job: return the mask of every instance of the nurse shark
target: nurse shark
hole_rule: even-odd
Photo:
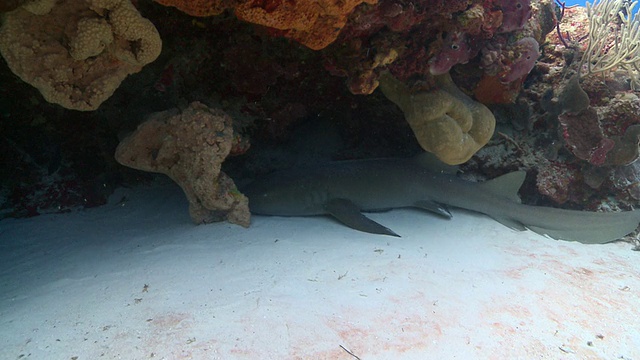
[[[435,166],[430,153],[413,158],[405,159],[387,158],[333,162],[313,167],[284,170],[273,173],[248,184],[242,191],[249,199],[251,212],[255,214],[281,216],[301,216],[330,215],[351,228],[369,233],[395,236],[399,236],[390,229],[366,217],[362,212],[378,212],[396,208],[413,207],[424,209],[446,218],[452,217],[447,207],[461,208],[485,214],[510,228],[523,231],[527,229],[552,238],[591,244],[611,242],[635,231],[640,221],[640,210],[617,212],[590,212],[526,205],[521,203],[518,192],[525,178],[525,171],[516,171],[485,182],[472,182],[461,179],[442,167]]]

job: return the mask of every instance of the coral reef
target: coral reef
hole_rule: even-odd
[[[424,150],[434,153],[441,161],[452,165],[464,163],[489,141],[494,132],[495,124],[495,119],[490,110],[483,105],[472,100],[456,87],[448,73],[434,77],[438,88],[429,92],[414,93],[404,84],[388,73],[383,73],[380,79],[380,86],[383,93],[401,108],[418,141]]]
[[[583,67],[583,58],[574,74],[567,81],[560,92],[547,109],[558,116],[558,122],[561,127],[562,136],[568,149],[579,159],[584,160],[595,166],[615,166],[628,165],[636,161],[640,155],[638,147],[640,140],[640,118],[637,114],[640,108],[636,94],[619,92],[615,94],[612,100],[607,97],[605,101],[597,100],[592,103],[590,97],[580,84],[580,72]],[[588,87],[592,85],[587,81]]]
[[[557,7],[553,0],[459,0],[451,1],[415,0],[350,1],[333,4],[333,9],[312,8],[321,2],[230,0],[132,1],[142,16],[151,20],[163,40],[163,53],[153,64],[134,66],[140,73],[127,79],[97,111],[76,112],[45,102],[36,89],[20,81],[2,61],[0,65],[0,145],[9,156],[3,156],[1,174],[11,174],[12,165],[21,170],[14,175],[5,175],[0,192],[1,210],[19,216],[93,206],[104,202],[113,187],[144,182],[156,176],[120,166],[112,157],[120,136],[151,113],[174,107],[187,110],[164,113],[167,119],[154,121],[157,132],[145,140],[157,149],[174,149],[154,136],[173,132],[167,124],[210,111],[186,106],[196,100],[222,110],[233,118],[233,131],[228,127],[219,134],[229,152],[204,150],[218,170],[223,159],[224,173],[207,173],[213,185],[206,194],[223,194],[204,207],[208,195],[196,194],[194,180],[186,179],[182,186],[191,192],[194,221],[205,222],[231,217],[233,201],[242,202],[229,177],[240,183],[278,168],[317,161],[411,155],[424,149],[436,152],[447,162],[460,164],[469,180],[492,178],[510,171],[525,170],[529,174],[520,194],[526,203],[589,210],[636,207],[640,198],[639,142],[640,130],[640,103],[630,87],[628,72],[614,70],[591,76],[576,77],[588,27],[586,9]],[[8,20],[17,12],[28,13],[32,22],[48,21],[53,38],[34,38],[41,49],[57,51],[37,53],[21,65],[41,70],[37,57],[55,65],[56,74],[82,76],[84,82],[68,83],[57,91],[75,91],[74,99],[86,104],[94,87],[102,86],[103,73],[87,73],[93,68],[111,74],[136,59],[115,52],[118,46],[127,45],[134,55],[141,43],[123,39],[114,32],[113,14],[94,10],[121,0],[95,0],[76,2],[69,0],[16,0],[2,3]],[[158,154],[159,150],[146,157],[148,168],[160,169]],[[347,22],[331,30],[319,26],[339,19]],[[77,7],[58,28],[63,8]],[[241,9],[248,9],[252,19],[240,20]],[[48,141],[41,140],[37,134],[56,134]],[[469,98],[488,105],[494,116]],[[183,164],[195,164],[197,159],[193,153]],[[189,14],[163,6],[159,3],[175,5]],[[302,23],[290,11],[306,14]],[[389,87],[406,99],[393,99]],[[97,138],[102,140],[98,147],[87,147]],[[57,21],[45,20],[58,10]],[[150,134],[154,126],[142,125]],[[40,153],[60,154],[48,158]]]
[[[467,34],[458,31],[448,33],[444,38],[441,51],[429,60],[429,70],[432,75],[440,75],[449,72],[454,65],[467,63],[471,58],[477,54],[478,50],[470,43]]]
[[[247,198],[238,191],[232,179],[221,171],[221,165],[234,147],[235,136],[233,132],[232,119],[220,110],[210,108],[200,102],[192,102],[187,108],[181,111],[175,109],[153,114],[130,135],[122,141],[116,150],[115,156],[117,161],[126,166],[145,171],[164,173],[181,186],[189,202],[189,212],[192,219],[196,224],[225,220],[243,226],[249,226],[250,218]]]
[[[40,0],[28,3],[17,9],[5,14],[5,19],[0,31],[0,52],[13,72],[26,82],[37,88],[47,101],[72,109],[88,111],[97,109],[103,101],[109,98],[127,76],[140,71],[142,67],[156,59],[160,52],[162,44],[157,30],[150,21],[142,17],[129,0],[94,0],[82,1],[66,0],[56,1]]]
[[[397,78],[404,82],[447,72],[462,64],[468,74],[479,67],[484,70],[484,78],[498,77],[504,83],[517,83],[506,85],[495,85],[492,79],[487,79],[482,89],[496,91],[495,95],[490,92],[483,92],[484,99],[490,99],[494,102],[513,102],[522,85],[522,80],[532,69],[539,55],[538,45],[555,26],[554,3],[548,0],[534,1],[452,1],[445,4],[429,1],[402,2],[390,0],[375,6],[357,8],[332,48],[332,52],[326,53],[327,67],[333,74],[348,77],[347,84],[353,94],[370,94],[377,87],[379,74],[387,68]],[[381,56],[386,62],[377,61]]]
[[[376,4],[377,0],[344,0],[340,1],[326,0],[318,1],[246,1],[235,8],[235,15],[242,20],[282,31],[282,35],[295,40],[311,49],[318,50],[324,48],[333,42],[338,36],[340,31],[346,24],[348,15],[352,12],[354,8],[362,3]]]
[[[596,1],[592,4],[588,3],[586,8],[589,21],[589,33],[587,47],[582,54],[578,76],[586,69],[586,75],[611,71],[615,69],[626,71],[630,81],[631,88],[640,90],[640,54],[638,50],[640,33],[640,16],[634,9],[637,4],[627,0],[604,0]]]
[[[507,63],[503,60],[500,62],[504,65],[498,74],[501,81],[506,83],[515,81],[524,77],[532,70],[540,54],[538,41],[531,37],[526,37],[519,40],[508,47],[506,50],[515,54],[507,57],[511,59],[511,63]]]
[[[568,147],[573,154],[580,159],[585,160],[595,165],[603,165],[607,157],[607,153],[613,149],[615,145],[614,141],[604,136],[598,117],[597,112],[590,107],[578,113],[570,113],[566,112],[560,115],[558,119],[562,127],[563,135]]]
[[[503,33],[511,32],[523,28],[531,16],[532,14],[532,8],[529,0],[500,0],[497,5],[499,6],[502,12],[502,23],[498,29],[498,32]]]
[[[640,156],[640,119],[638,115],[638,97],[633,94],[624,95],[618,94],[615,100],[602,107],[593,107],[589,105],[589,99],[587,95],[578,84],[578,76],[573,76],[569,81],[559,96],[559,105],[563,110],[558,117],[564,139],[568,148],[578,158],[597,166],[607,165],[612,166],[628,165],[636,161]],[[605,123],[609,129],[609,135],[605,134],[604,127]]]
[[[167,6],[173,6],[191,15],[198,16],[209,16],[219,14],[226,9],[233,8],[237,18],[247,22],[273,29],[276,34],[295,40],[311,49],[318,50],[325,48],[335,40],[347,22],[347,18],[354,8],[362,3],[375,4],[378,0],[353,0],[335,1],[331,0],[311,1],[290,1],[274,0],[270,1],[252,0],[199,0],[195,1],[183,0],[155,0],[161,4]]]
[[[519,128],[513,127],[512,118],[503,116],[500,111],[494,111],[498,122],[498,134],[463,167],[466,172],[486,174],[491,177],[504,173],[505,169],[528,170],[529,180],[523,188],[524,202],[571,208],[595,210],[630,209],[637,207],[640,194],[638,165],[640,134],[640,105],[637,94],[631,90],[629,74],[625,71],[611,71],[592,76],[577,76],[581,69],[580,55],[587,47],[588,21],[585,8],[573,7],[558,11],[559,21],[557,31],[550,35],[518,101],[525,101],[531,112],[525,126]],[[492,86],[497,87],[501,82],[496,78]],[[478,98],[483,94],[476,91]]]
[[[557,204],[564,204],[569,201],[578,202],[582,202],[583,200],[578,187],[578,180],[580,177],[580,172],[577,167],[558,162],[551,162],[538,167],[536,178],[536,186],[539,193],[551,199]]]

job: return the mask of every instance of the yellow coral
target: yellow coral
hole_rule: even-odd
[[[387,98],[394,102],[401,108],[417,139],[424,150],[434,153],[440,160],[448,164],[453,165],[464,163],[489,141],[495,129],[495,118],[489,109],[479,103],[474,101],[457,88],[448,73],[434,77],[439,88],[430,92],[412,93],[406,85],[387,72],[380,75],[380,88]]]
[[[153,114],[130,135],[123,140],[116,149],[115,159],[120,163],[136,169],[167,174],[172,179],[181,186],[189,202],[189,210],[192,220],[197,224],[207,223],[224,220],[247,227],[250,221],[250,215],[247,198],[238,191],[231,178],[221,171],[221,164],[229,154],[234,142],[232,119],[221,110],[210,108],[200,102],[193,102],[185,109],[181,111],[174,109]]]
[[[148,20],[142,17],[134,6],[128,1],[122,1],[114,7],[105,9],[110,10],[109,17],[115,36],[131,44],[124,46],[116,47],[116,55],[120,60],[128,62],[135,65],[143,66],[153,61],[159,56],[161,49],[161,43],[159,35],[154,25]],[[93,0],[93,2],[101,2],[105,0]]]
[[[90,57],[96,56],[103,52],[106,46],[112,43],[114,38],[111,26],[103,19],[81,19],[78,23],[76,36],[69,41],[69,54],[76,60],[84,60]]]
[[[38,15],[43,15],[49,13],[55,4],[56,0],[30,0],[23,4],[22,8],[28,11],[33,14]]]
[[[32,6],[43,12],[51,4],[50,0],[36,0],[27,3],[20,8],[5,14],[4,21],[0,30],[0,52],[13,72],[26,82],[37,88],[46,100],[70,109],[83,110],[95,110],[103,102],[108,99],[128,75],[140,71],[143,66],[154,60],[159,55],[162,44],[158,33],[152,23],[142,17],[128,0],[57,0],[45,15],[34,15]]]

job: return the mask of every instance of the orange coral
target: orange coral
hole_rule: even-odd
[[[334,41],[346,23],[348,16],[356,6],[364,2],[374,5],[378,0],[336,0],[302,1],[254,0],[239,5],[236,9],[236,16],[241,20],[285,31],[285,36],[295,40],[308,47],[315,50],[323,49]]]
[[[485,105],[494,104],[507,104],[514,103],[521,89],[522,81],[523,80],[506,83],[501,82],[498,76],[492,76],[484,75],[477,85],[473,92],[477,100]]]
[[[378,0],[319,0],[315,1],[295,0],[154,0],[159,3],[166,6],[173,6],[192,16],[207,16],[216,15],[228,8],[235,8],[235,13],[238,18],[245,21],[282,31],[284,36],[295,40],[311,49],[318,50],[326,47],[334,41],[345,24],[349,15],[355,7],[362,3],[375,4]]]

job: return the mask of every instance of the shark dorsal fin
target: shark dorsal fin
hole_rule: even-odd
[[[414,161],[420,166],[429,170],[437,173],[452,174],[456,174],[459,170],[457,166],[445,164],[440,160],[433,153],[427,152],[422,152],[414,157]]]
[[[478,185],[484,191],[490,192],[500,197],[508,199],[517,203],[521,203],[521,200],[518,194],[518,192],[524,181],[526,176],[526,171],[515,171],[484,182]]]

